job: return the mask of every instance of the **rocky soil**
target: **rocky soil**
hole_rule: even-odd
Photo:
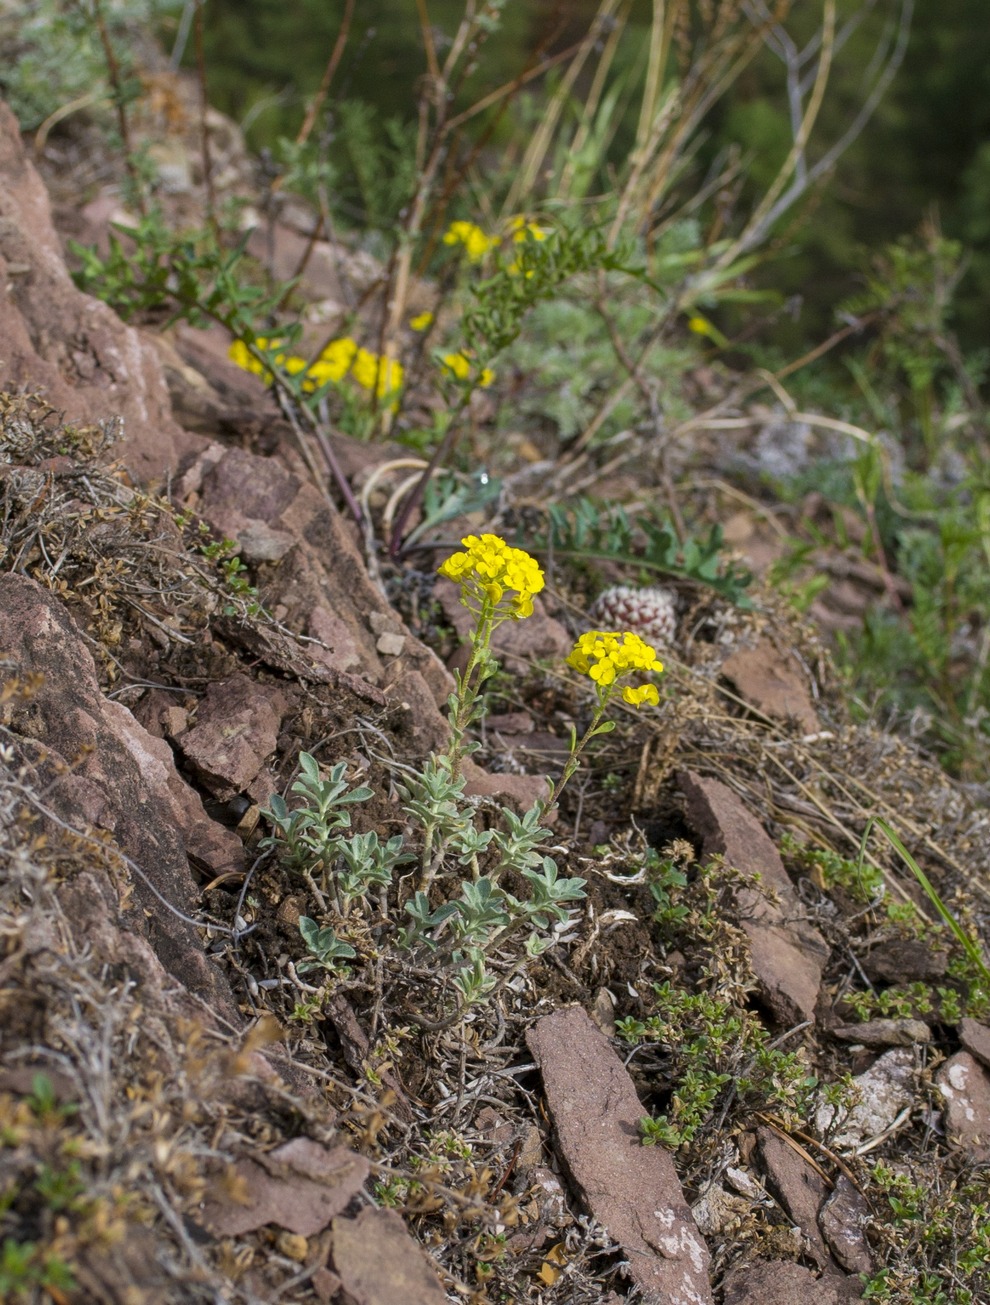
[[[903,740],[850,722],[821,635],[757,586],[752,611],[682,585],[659,708],[625,715],[574,786],[555,829],[559,862],[588,880],[588,897],[566,941],[504,984],[486,1008],[448,1027],[431,1025],[412,1002],[385,1010],[367,982],[300,978],[307,890],[260,847],[270,794],[288,792],[302,750],[376,790],[367,819],[390,833],[403,825],[392,776],[443,745],[461,613],[428,564],[385,568],[301,455],[296,432],[258,380],[232,367],[210,333],[137,331],[73,286],[45,186],[11,115],[0,107],[0,481],[3,497],[0,590],[0,1231],[34,1255],[18,1299],[91,1302],[313,1301],[376,1305],[464,1300],[839,1305],[887,1269],[886,1299],[909,1301],[932,1264],[990,1300],[990,1269],[965,1258],[980,1242],[990,1144],[990,1038],[973,973],[904,865],[875,839],[872,890],[847,872],[870,816],[892,820],[956,916],[978,932],[986,917],[988,828],[982,793],[957,785]],[[468,786],[486,820],[533,802],[591,702],[562,659],[588,621],[574,580],[555,572],[533,618],[505,630],[500,652],[509,673],[487,720]],[[679,1146],[641,1145],[640,1119],[674,1111],[683,1073],[725,1071],[698,1130]],[[741,1027],[686,1022],[683,1034],[630,1039],[628,1020],[650,1021],[657,984],[711,1000]],[[358,495],[402,449],[333,436],[334,451]],[[877,600],[875,577],[837,568],[823,618]],[[262,607],[229,586],[203,540],[234,539]],[[313,299],[331,297],[340,258],[320,240],[308,274]],[[57,196],[63,231],[106,220],[106,196],[73,213],[67,181]],[[786,1099],[777,1051],[820,1081],[817,1097]],[[760,514],[738,516],[732,535],[758,564],[768,544]],[[647,847],[659,848],[681,877],[650,889]],[[925,1194],[913,1220],[887,1199],[901,1180]],[[848,999],[858,992],[877,997],[864,1020]],[[382,479],[364,500],[381,511]]]

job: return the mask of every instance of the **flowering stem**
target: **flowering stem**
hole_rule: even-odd
[[[559,780],[555,783],[548,779],[549,791],[541,817],[541,822],[545,822],[547,817],[558,807],[561,793],[580,765],[581,755],[589,741],[600,731],[599,727],[605,714],[611,694],[607,691],[599,694],[599,699],[590,723],[581,738],[573,743]]]
[[[464,736],[474,716],[476,704],[483,684],[493,672],[490,650],[491,639],[496,620],[496,613],[491,604],[486,602],[479,615],[478,622],[471,635],[472,650],[467,664],[459,680],[456,696],[456,706],[452,709],[450,720],[452,738],[448,754],[451,765],[451,773],[454,780],[458,777],[461,760],[464,754]]]

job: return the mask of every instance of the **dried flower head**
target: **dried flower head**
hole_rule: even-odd
[[[481,536],[468,535],[461,540],[467,551],[453,553],[438,569],[440,574],[461,585],[461,601],[472,611],[493,615],[508,591],[515,594],[501,614],[518,619],[531,615],[533,610],[533,597],[544,588],[544,576],[536,560],[523,550],[511,547],[495,534],[485,534]]]
[[[654,648],[632,632],[609,632],[594,630],[579,637],[567,661],[569,665],[594,681],[600,698],[604,699],[610,696],[612,685],[621,677],[634,672],[663,671],[663,665],[657,658]],[[639,686],[623,686],[622,697],[630,705],[639,706],[646,702],[656,705],[659,701],[659,694],[655,685],[648,684]]]

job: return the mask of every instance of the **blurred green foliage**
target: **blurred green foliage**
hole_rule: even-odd
[[[859,286],[869,250],[915,231],[930,210],[937,209],[944,232],[972,252],[956,303],[956,328],[964,344],[977,345],[985,335],[986,304],[990,298],[990,28],[986,0],[945,0],[937,6],[916,3],[905,61],[872,120],[817,189],[782,226],[773,259],[753,276],[756,282],[780,292],[792,311],[778,313],[767,329],[774,346],[792,356],[834,328],[834,305]],[[338,30],[342,6],[310,0],[289,7],[275,0],[211,0],[205,10],[210,96],[218,107],[247,123],[253,145],[270,147],[296,130],[301,105],[317,86]],[[334,84],[334,98],[370,103],[393,136],[412,117],[425,64],[414,0],[360,0],[351,36]],[[734,142],[742,146],[744,188],[757,195],[764,191],[790,144],[789,124],[782,110],[785,75],[782,62],[767,50],[753,62],[712,118],[713,129],[697,157],[698,172]],[[486,44],[478,70],[463,84],[464,101],[515,76],[539,50],[558,50],[579,37],[596,10],[595,0],[574,0],[554,13],[544,4],[518,2],[505,5],[499,30]],[[822,140],[833,141],[844,133],[862,101],[864,72],[878,37],[895,16],[893,0],[838,0],[838,24],[862,10],[862,20],[837,54],[820,120]],[[431,0],[428,9],[440,55],[463,12],[463,0]],[[821,24],[822,4],[793,4],[789,24],[799,44]],[[613,158],[622,158],[632,130],[623,114],[610,146]],[[635,0],[629,26],[648,31],[649,0]],[[350,168],[344,131],[339,148],[328,151],[345,182]],[[726,310],[720,324],[730,336],[752,315]],[[638,68],[626,65],[623,71],[633,80]]]

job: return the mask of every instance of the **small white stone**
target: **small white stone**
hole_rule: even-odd
[[[405,636],[384,631],[377,640],[376,647],[379,653],[388,656],[398,656],[403,652],[405,644]]]

